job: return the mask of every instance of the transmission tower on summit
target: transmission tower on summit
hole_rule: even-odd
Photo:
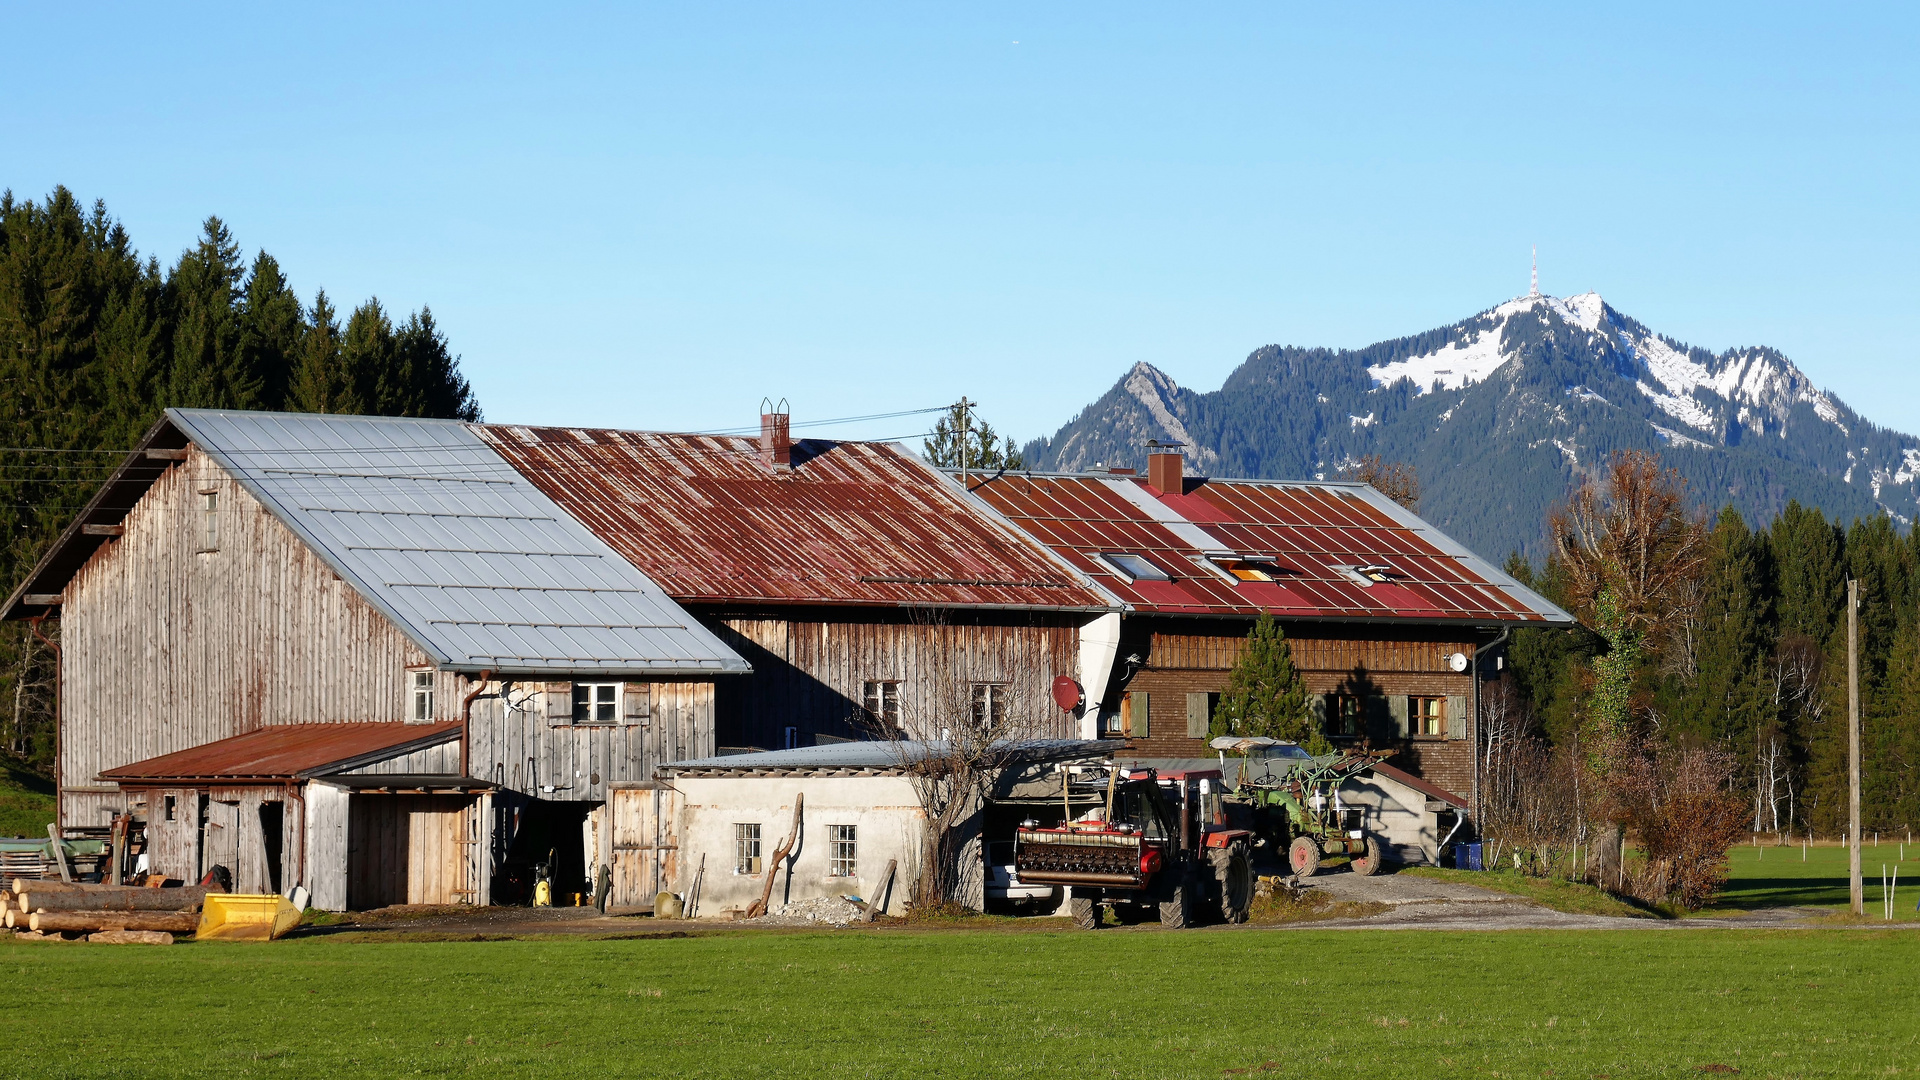
[[[1537,245],[1532,249],[1533,255],[1532,264],[1531,285],[1529,295],[1530,298],[1536,298],[1541,296],[1538,285],[1537,256]]]

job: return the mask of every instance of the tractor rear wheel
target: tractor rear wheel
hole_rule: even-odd
[[[1190,924],[1190,910],[1192,886],[1184,882],[1175,889],[1171,898],[1159,903],[1159,915],[1162,926],[1169,929],[1184,929]]]
[[[1322,853],[1319,843],[1311,836],[1303,835],[1295,838],[1289,850],[1289,859],[1290,867],[1295,876],[1300,878],[1313,877],[1317,872],[1321,863]]]
[[[1248,918],[1254,887],[1254,877],[1250,860],[1244,846],[1236,844],[1224,849],[1214,849],[1208,856],[1219,886],[1222,918],[1231,925],[1243,922]]]
[[[1352,859],[1350,864],[1353,872],[1362,876],[1371,876],[1379,872],[1383,863],[1383,851],[1377,838],[1369,834],[1365,839],[1365,854]]]
[[[1094,930],[1100,926],[1100,909],[1092,899],[1075,896],[1069,900],[1069,912],[1076,927],[1085,930]]]

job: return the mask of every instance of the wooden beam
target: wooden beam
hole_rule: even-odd
[[[63,593],[29,593],[22,596],[22,603],[31,606],[60,606],[63,602]]]
[[[172,461],[185,461],[188,456],[188,450],[184,448],[173,449],[149,448],[144,451],[144,456],[149,460]]]
[[[122,524],[82,524],[82,535],[115,537],[122,536],[126,527]]]

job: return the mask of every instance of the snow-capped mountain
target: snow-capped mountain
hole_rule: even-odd
[[[1353,351],[1270,346],[1257,350],[1213,393],[1194,393],[1149,364],[1137,364],[1114,388],[1056,433],[1025,448],[1033,468],[1071,470],[1141,463],[1149,438],[1186,444],[1192,472],[1235,476],[1325,477],[1368,452],[1417,464],[1423,485],[1422,513],[1489,555],[1517,548],[1539,554],[1545,511],[1581,473],[1617,449],[1656,448],[1688,477],[1697,498],[1714,508],[1728,504],[1763,523],[1793,498],[1845,518],[1885,511],[1906,525],[1920,503],[1920,439],[1875,427],[1818,387],[1782,354],[1761,346],[1714,354],[1662,337],[1590,293],[1572,297],[1525,295],[1446,328]]]

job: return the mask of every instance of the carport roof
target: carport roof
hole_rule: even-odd
[[[462,725],[455,721],[429,724],[380,722],[316,723],[271,726],[101,772],[100,779],[124,784],[191,783],[250,783],[299,780],[339,772],[459,738]]]
[[[703,758],[661,765],[657,770],[680,776],[725,775],[784,775],[803,772],[883,773],[902,770],[907,766],[946,752],[947,743],[937,740],[927,742],[905,740],[897,741],[861,741]],[[1010,766],[1108,756],[1116,750],[1112,743],[1096,740],[1029,740],[1006,744],[1002,749]]]

